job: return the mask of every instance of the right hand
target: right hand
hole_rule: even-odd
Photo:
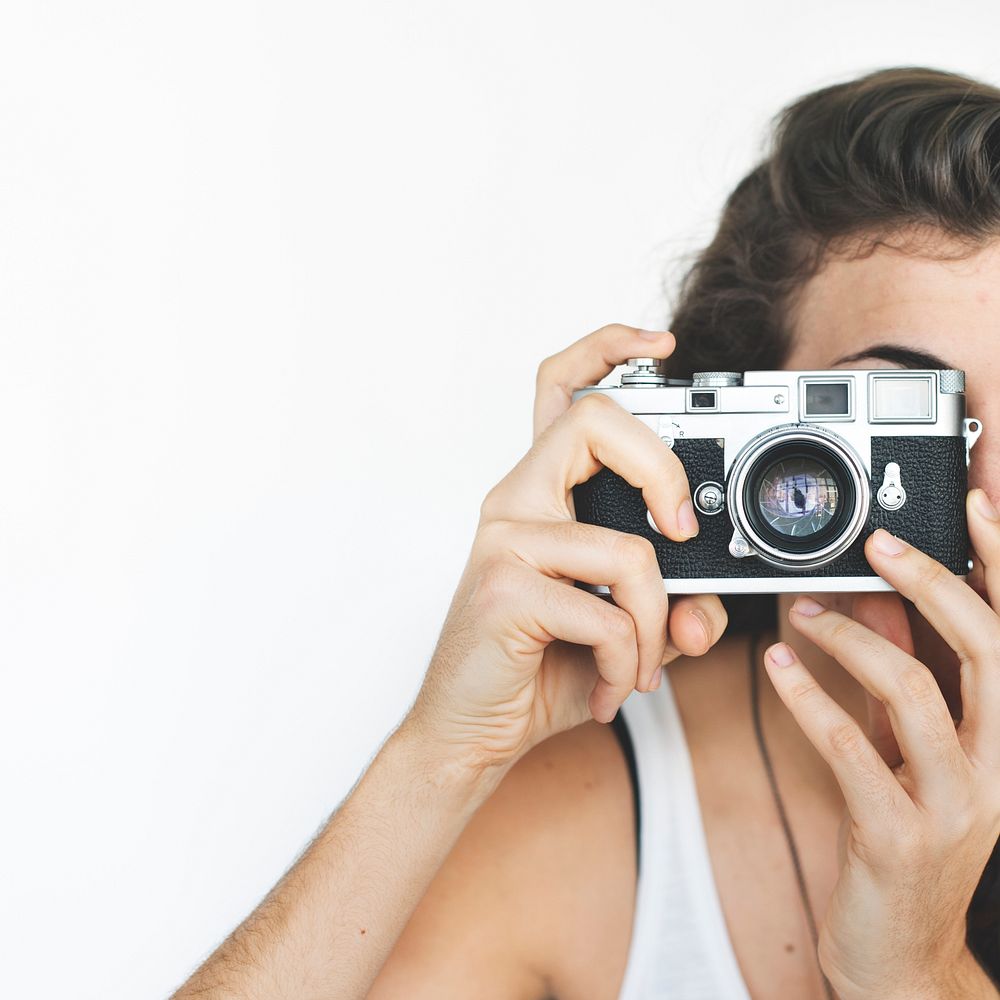
[[[575,521],[570,490],[606,465],[640,490],[662,534],[681,542],[698,532],[687,477],[679,459],[645,423],[602,393],[592,393],[570,404],[574,389],[595,384],[630,357],[668,357],[677,342],[669,331],[649,341],[635,328],[614,324],[599,329],[542,362],[537,373],[533,446],[484,499],[476,536],[425,679],[404,725],[417,726],[422,736],[481,768],[512,764],[538,742],[590,719],[609,723],[632,690],[651,691],[660,685],[663,666],[680,655],[702,655],[721,637],[728,620],[718,595],[677,596],[669,605],[653,544],[642,536]],[[615,603],[574,586],[574,580],[608,586]]]

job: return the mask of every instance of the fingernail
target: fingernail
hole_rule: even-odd
[[[906,545],[903,541],[882,528],[878,528],[872,536],[874,548],[881,553],[892,556],[902,553],[905,549]]]
[[[706,645],[711,646],[711,633],[707,617],[703,611],[699,608],[693,608],[689,610],[689,614],[695,618],[704,634]]]
[[[640,337],[649,340],[658,340],[666,335],[670,331],[661,331],[639,330],[638,332]]]
[[[786,667],[791,665],[795,659],[794,655],[790,647],[784,643],[778,643],[768,649],[768,656],[774,664],[780,667]]]
[[[662,666],[659,666],[652,676],[649,687],[649,690],[656,690],[660,685],[662,677]]]
[[[688,538],[693,537],[699,533],[700,528],[696,517],[691,499],[687,498],[679,505],[677,516],[679,529]]]
[[[977,488],[974,492],[973,502],[978,513],[985,518],[994,521],[1000,520],[1000,515],[984,490]]]
[[[798,614],[809,617],[813,617],[821,613],[827,609],[819,602],[805,595],[799,595],[794,602],[791,609]]]

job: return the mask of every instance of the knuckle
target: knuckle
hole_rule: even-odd
[[[523,593],[524,585],[523,574],[511,563],[497,554],[485,559],[476,578],[471,600],[480,610],[488,611],[509,603],[514,594]]]
[[[844,721],[837,723],[830,728],[827,734],[827,743],[832,753],[841,758],[856,759],[864,753],[864,739],[859,728],[856,723]]]
[[[601,336],[613,334],[617,335],[623,332],[630,332],[635,329],[619,322],[614,322],[601,326],[596,333]]]
[[[480,523],[475,538],[475,547],[480,557],[484,557],[508,551],[510,548],[513,531],[513,522],[502,518],[486,519]]]
[[[480,504],[479,515],[481,524],[495,519],[501,496],[501,482],[492,487],[486,494]]]
[[[948,827],[949,839],[953,841],[964,841],[974,833],[981,824],[982,808],[968,796],[963,796],[948,813]]]
[[[612,605],[606,605],[607,611],[604,627],[610,638],[617,640],[624,640],[634,634],[634,624],[630,614]]]
[[[875,636],[869,629],[852,618],[844,616],[837,619],[829,626],[828,639],[835,644],[843,644],[862,648],[870,657],[877,658],[884,656],[884,652],[880,638]]]
[[[616,563],[630,574],[638,574],[646,572],[654,567],[659,568],[654,546],[651,541],[639,535],[622,532],[615,539],[613,545],[613,552]]]
[[[921,589],[928,590],[938,589],[947,582],[952,575],[950,571],[940,563],[928,557],[922,561],[918,574],[918,584]]]
[[[879,854],[881,858],[889,859],[890,864],[911,866],[922,860],[926,855],[926,844],[920,828],[899,816],[886,823],[880,835],[880,845]]]
[[[829,634],[831,639],[835,641],[845,639],[849,640],[857,637],[859,630],[858,624],[851,618],[844,617],[838,619],[831,625]]]
[[[933,703],[941,697],[937,683],[928,669],[922,666],[913,665],[906,668],[898,675],[897,687],[904,700],[913,706],[925,706]]]
[[[536,375],[536,386],[543,386],[554,381],[553,372],[556,355],[551,355],[542,359],[537,368]]]
[[[948,762],[953,763],[953,753],[957,740],[953,722],[945,711],[941,713],[946,717],[941,719],[936,715],[922,719],[921,728],[921,739],[925,747],[933,754]]]
[[[818,689],[817,683],[810,679],[797,681],[789,687],[788,692],[789,701],[796,706],[806,706],[814,699]]]
[[[666,448],[661,471],[666,483],[667,490],[673,493],[676,498],[691,497],[692,489],[686,469],[681,461],[672,449]]]
[[[572,403],[567,411],[574,419],[585,423],[591,421],[598,414],[608,414],[620,406],[603,392],[591,392],[578,398]]]

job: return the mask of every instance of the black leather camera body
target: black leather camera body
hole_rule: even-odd
[[[856,591],[892,589],[869,565],[863,553],[864,541],[878,526],[898,535],[963,577],[970,569],[965,505],[969,451],[981,431],[981,422],[965,417],[964,371],[887,368],[798,371],[698,372],[691,380],[667,379],[654,358],[629,359],[619,385],[585,387],[573,393],[574,400],[591,392],[605,393],[652,428],[679,458],[686,471],[701,532],[686,542],[673,542],[658,531],[638,489],[607,467],[572,489],[576,520],[641,535],[653,542],[667,591],[675,593],[774,593],[786,591]],[[607,586],[578,584],[595,593],[610,593]]]

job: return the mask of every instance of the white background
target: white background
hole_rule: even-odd
[[[887,65],[926,64],[1000,81],[1000,7],[994,2],[709,4],[538,2],[150,2],[14,3],[0,13],[0,665],[0,931],[5,996],[127,998],[166,996],[259,900],[339,802],[415,694],[470,545],[482,496],[528,448],[534,373],[539,360],[609,321],[660,327],[670,319],[664,291],[710,233],[725,195],[758,158],[769,117],[802,92]]]

